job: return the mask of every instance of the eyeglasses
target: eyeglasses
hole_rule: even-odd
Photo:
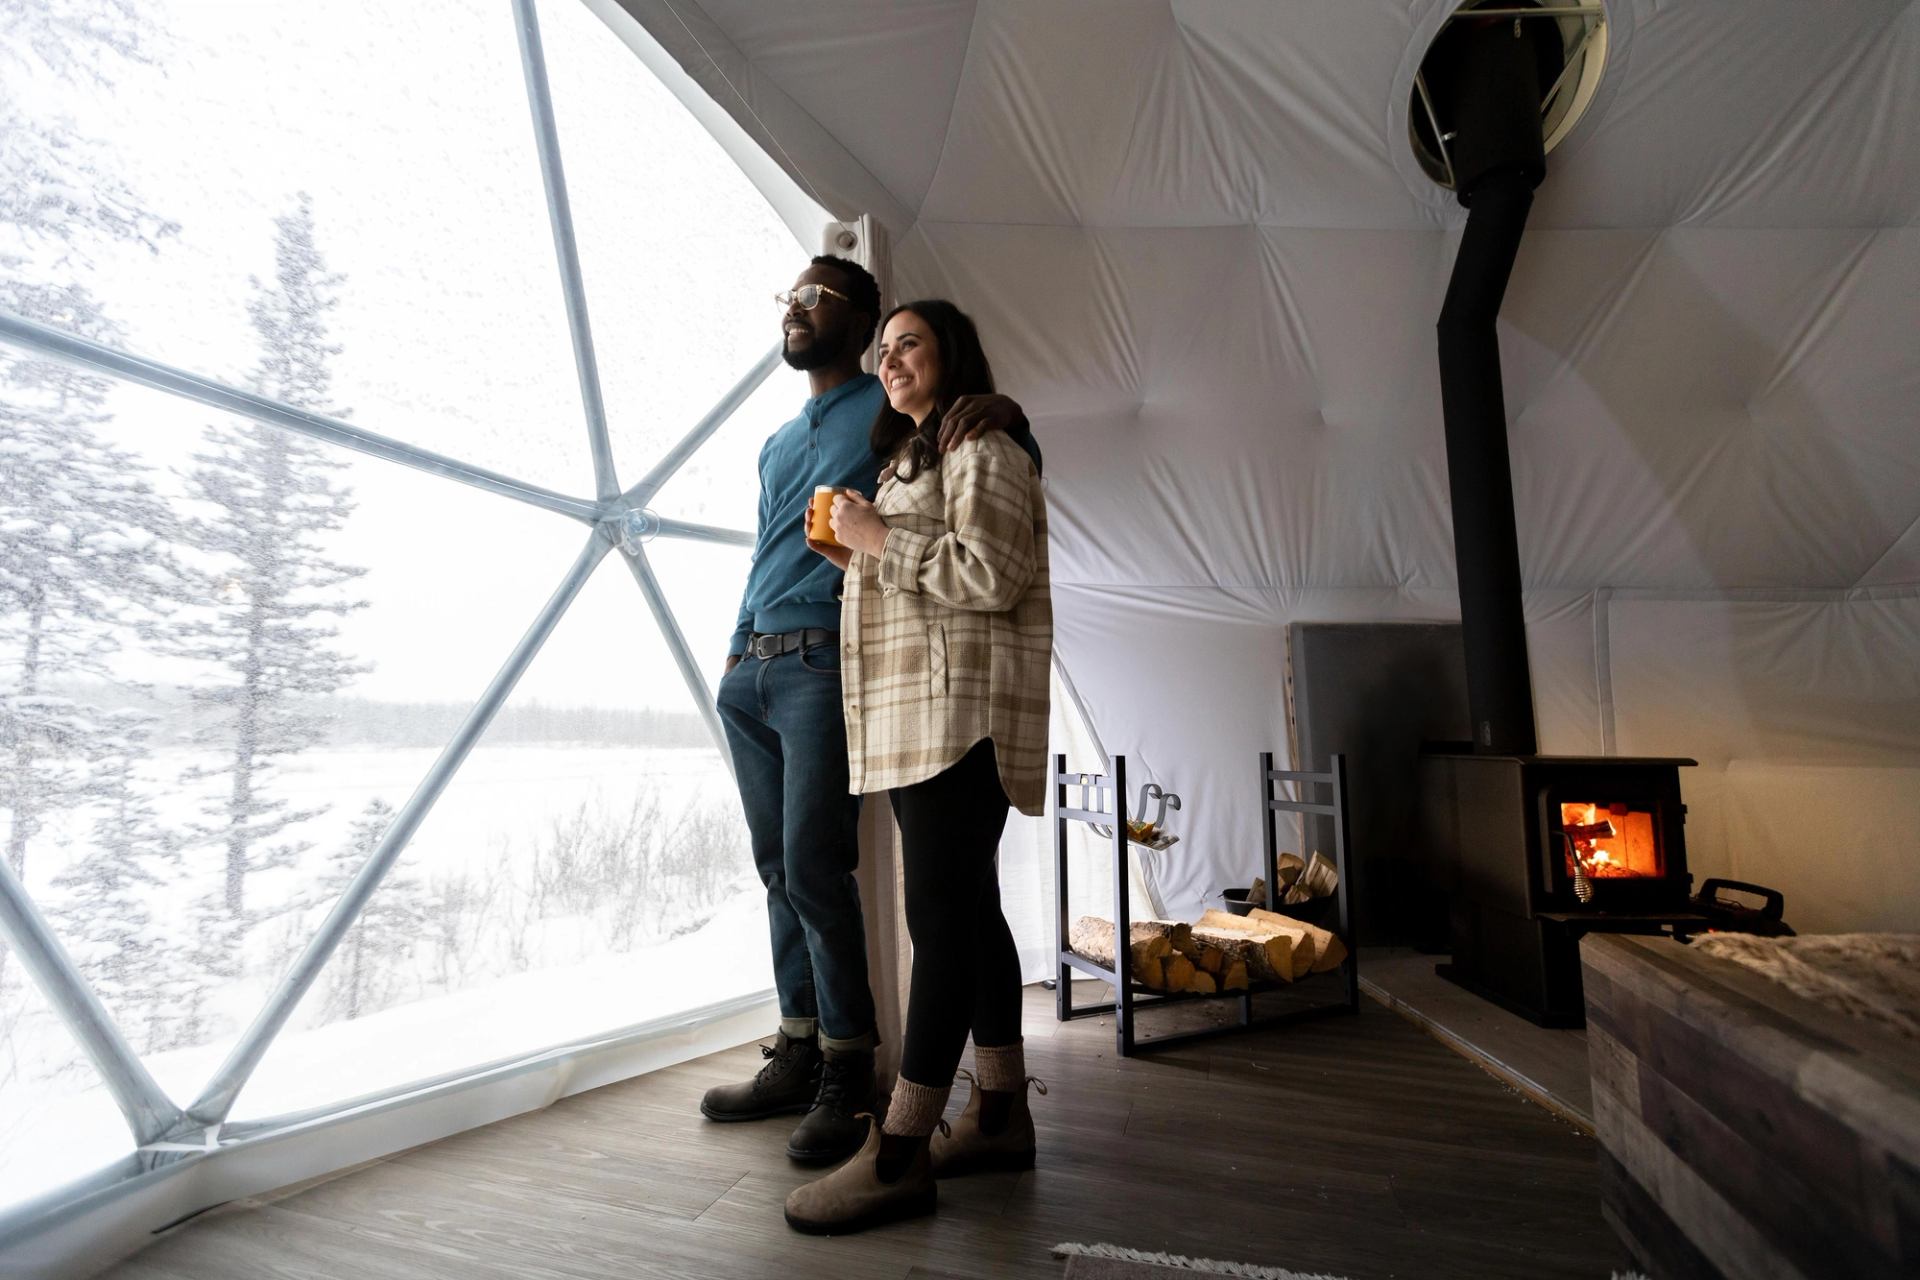
[[[797,301],[802,309],[810,311],[819,304],[822,294],[829,295],[844,302],[851,302],[850,298],[845,294],[826,286],[817,284],[805,284],[794,290],[775,293],[774,298],[781,308],[789,308]]]

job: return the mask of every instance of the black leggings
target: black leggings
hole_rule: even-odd
[[[1017,952],[1000,904],[995,857],[1010,807],[998,777],[993,742],[989,738],[977,744],[959,761],[931,779],[889,792],[901,835],[907,923],[915,951],[900,1075],[912,1082],[934,1088],[946,1087],[955,1076],[970,1030],[977,1045],[1002,1048],[1019,1042],[1021,1034],[1021,976]]]

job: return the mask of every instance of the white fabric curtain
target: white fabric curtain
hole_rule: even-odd
[[[999,869],[1003,908],[1020,954],[1023,980],[1028,983],[1055,976],[1056,918],[1056,882],[1053,791],[1049,786],[1046,814],[1036,819],[1013,812],[1001,842]],[[1112,846],[1083,823],[1068,823],[1069,920],[1085,913],[1111,917],[1113,909]],[[1105,773],[1107,762],[1099,741],[1080,713],[1070,685],[1056,671],[1053,681],[1049,765],[1053,754],[1064,753],[1070,770]],[[1129,908],[1135,919],[1162,914],[1151,880],[1156,860],[1177,855],[1179,845],[1157,856],[1130,845],[1129,874]],[[1136,797],[1141,783],[1157,780],[1138,768],[1130,774],[1130,787]],[[1178,832],[1178,814],[1173,815],[1168,825]]]

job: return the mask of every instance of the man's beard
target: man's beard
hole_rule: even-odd
[[[834,354],[821,343],[816,335],[813,341],[798,350],[783,344],[782,357],[784,361],[790,368],[801,371],[808,371],[828,366],[834,362]]]
[[[810,330],[810,342],[797,350],[787,344],[784,333],[782,344],[782,358],[789,367],[801,371],[808,371],[828,366],[834,363],[837,357],[835,337],[844,338],[844,334],[824,335],[816,330]]]

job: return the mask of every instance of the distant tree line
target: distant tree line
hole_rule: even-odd
[[[710,747],[714,745],[703,719],[696,714],[654,710],[511,703],[499,711],[482,740],[482,745],[568,744],[671,747]],[[469,709],[467,704],[438,702],[403,703],[355,699],[335,699],[325,704],[330,717],[326,742],[333,746],[419,747],[444,745]]]
[[[532,744],[704,748],[714,746],[703,719],[692,712],[555,705],[533,702],[503,707],[496,715],[481,745],[527,745]],[[445,745],[470,708],[469,703],[441,701],[394,701],[349,697],[293,699],[290,708],[321,726],[316,745],[328,747],[425,748]],[[198,736],[196,718],[202,714],[190,691],[162,686],[55,684],[53,691],[74,701],[105,710],[138,713],[150,719],[154,747],[190,744]]]

